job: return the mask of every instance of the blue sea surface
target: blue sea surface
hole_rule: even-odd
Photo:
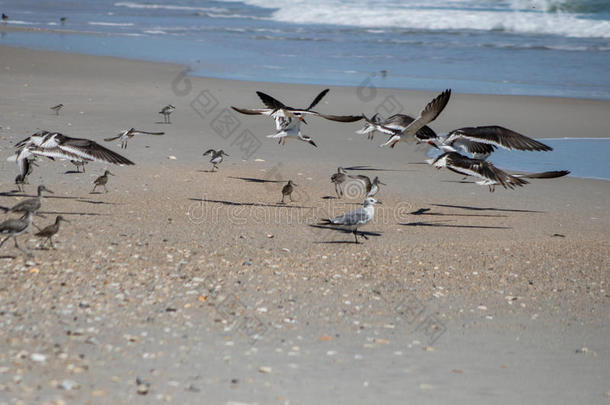
[[[534,95],[610,99],[610,1],[600,0],[286,0],[208,1],[204,0],[134,1],[99,0],[0,0],[0,11],[10,16],[7,22],[0,23],[0,44],[32,48],[180,63],[190,66],[192,74],[219,78],[296,83],[357,86],[364,82],[380,87],[438,90],[446,88],[469,93]],[[2,26],[36,28],[32,32],[2,31]]]
[[[550,139],[540,139],[540,141],[554,149],[549,152],[511,151],[499,148],[487,159],[495,165],[504,170],[532,173],[561,170],[570,170],[570,176],[584,178],[610,180],[610,165],[608,161],[610,154],[610,138],[564,138]],[[443,152],[431,148],[427,154],[431,157],[435,157]]]

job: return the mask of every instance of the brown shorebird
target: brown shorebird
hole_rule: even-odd
[[[353,176],[348,176],[361,181],[365,184],[366,197],[372,197],[376,195],[379,190],[379,185],[386,185],[385,183],[381,182],[377,176],[376,176],[372,182],[369,177],[364,175],[357,175]]]
[[[52,238],[59,230],[60,222],[65,222],[70,223],[70,221],[66,220],[59,214],[53,224],[47,226],[34,235],[42,238],[46,238],[41,244],[41,250],[47,241],[49,242],[51,248],[55,249],[53,243]]]
[[[283,186],[282,191],[282,199],[280,203],[283,204],[285,203],[284,200],[287,195],[289,197],[291,202],[294,202],[291,195],[294,190],[294,187],[298,186],[290,180],[289,180],[287,184]]]
[[[55,115],[59,115],[60,110],[62,109],[64,105],[61,103],[51,107],[49,108],[54,111],[57,114]]]
[[[43,185],[39,185],[37,191],[37,197],[29,199],[24,200],[20,202],[8,210],[7,212],[15,212],[26,213],[30,212],[34,214],[41,208],[41,202],[43,197],[42,192],[44,191],[54,193]]]
[[[223,161],[223,155],[226,156],[230,156],[223,151],[224,150],[219,150],[217,151],[213,149],[210,149],[203,153],[203,156],[210,155],[211,155],[211,159],[210,161],[213,165],[212,172],[214,172],[216,168],[217,169],[218,169],[218,165]]]
[[[169,104],[168,105],[162,108],[160,112],[159,110],[159,114],[162,114],[164,117],[164,123],[170,124],[170,114],[176,109],[173,105]]]
[[[337,172],[338,173],[334,173],[331,177],[331,182],[334,183],[337,196],[337,198],[341,198],[344,195],[342,185],[346,180],[347,178],[347,174],[343,167],[338,167]]]
[[[94,187],[90,193],[90,194],[94,193],[97,187],[99,186],[103,186],[105,190],[106,193],[108,193],[108,188],[107,190],[106,185],[108,181],[108,175],[112,175],[115,176],[109,170],[105,170],[104,174],[100,176],[94,180]]]
[[[7,237],[0,243],[0,248],[9,238],[13,237],[15,243],[15,247],[30,256],[31,254],[19,246],[16,237],[28,231],[32,223],[32,216],[35,214],[31,211],[26,211],[24,215],[19,219],[10,219],[3,221],[0,225],[0,234]]]

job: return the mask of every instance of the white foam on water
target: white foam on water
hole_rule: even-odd
[[[108,26],[125,27],[129,27],[134,26],[134,23],[122,23],[102,22],[97,22],[92,21],[88,22],[89,25],[98,26]]]
[[[570,37],[593,38],[610,38],[610,20],[588,18],[583,14],[545,11],[557,7],[560,2],[551,0],[514,0],[511,4],[469,0],[405,1],[335,0],[297,0],[289,2],[282,0],[244,0],[243,3],[273,10],[270,19],[287,23],[340,25],[373,28],[392,28],[438,30],[469,30],[502,31],[524,34],[548,34]]]

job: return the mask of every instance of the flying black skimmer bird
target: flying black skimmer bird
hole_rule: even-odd
[[[291,197],[293,190],[294,192],[294,187],[299,186],[290,180],[289,180],[287,184],[283,186],[282,191],[282,199],[280,203],[282,204],[286,203],[284,201],[285,197],[289,197],[291,202],[293,202],[292,195]]]
[[[6,236],[6,238],[0,242],[0,248],[9,238],[13,238],[15,243],[15,247],[30,256],[31,254],[19,246],[16,237],[28,231],[32,224],[32,217],[35,213],[28,211],[19,219],[10,219],[3,221],[0,225],[0,235]]]
[[[45,156],[54,159],[65,159],[77,162],[98,161],[120,165],[134,165],[134,163],[119,154],[108,149],[91,140],[82,138],[72,138],[56,132],[50,132],[42,130],[36,133],[16,144],[15,147],[18,148],[16,154],[8,158],[8,160],[15,160],[19,167],[20,173],[24,174],[23,167],[23,159],[26,159],[33,155],[40,156]]]
[[[357,175],[353,176],[348,177],[362,181],[365,187],[366,197],[374,197],[379,190],[379,185],[386,185],[385,183],[381,182],[377,176],[371,181],[369,177],[365,175]]]
[[[49,108],[54,111],[57,114],[55,115],[59,115],[60,110],[65,106],[61,103],[51,107]]]
[[[224,150],[219,150],[217,151],[213,149],[210,149],[203,153],[203,156],[210,155],[211,157],[210,163],[214,164],[213,165],[212,172],[216,171],[217,168],[218,170],[218,166],[223,160],[223,156],[230,156],[223,151]]]
[[[343,167],[338,167],[337,172],[338,173],[334,173],[331,177],[331,182],[334,183],[335,189],[337,196],[337,198],[341,198],[344,194],[343,189],[343,184],[347,179],[347,173]]]
[[[424,126],[436,119],[446,106],[451,96],[451,90],[447,89],[426,105],[417,118],[409,123],[408,122],[407,116],[402,116],[393,123],[394,128],[378,125],[375,126],[375,130],[390,135],[389,141],[379,146],[383,147],[389,145],[393,147],[400,141],[408,141],[414,137],[421,141],[416,135]]]
[[[45,243],[48,241],[51,248],[55,249],[53,244],[52,237],[59,231],[60,223],[61,221],[69,223],[71,222],[67,220],[60,215],[58,215],[54,223],[45,227],[34,235],[43,238],[45,238],[41,244],[41,248],[43,248]]]
[[[278,143],[285,145],[287,139],[294,139],[302,141],[310,144],[315,147],[318,147],[311,137],[302,133],[300,127],[301,123],[305,120],[301,117],[289,117],[285,120],[281,121],[280,125],[281,129],[277,130],[275,134],[267,135],[268,139],[269,138],[279,139]]]
[[[32,198],[24,200],[18,203],[14,206],[10,208],[7,212],[16,212],[25,213],[29,212],[36,213],[40,210],[42,202],[43,195],[43,191],[54,193],[43,185],[39,185],[37,189],[37,197]]]
[[[299,120],[307,124],[304,118],[305,115],[319,116],[328,120],[343,122],[354,122],[363,119],[362,115],[355,116],[353,115],[334,115],[322,114],[312,110],[324,97],[330,89],[326,89],[319,93],[309,106],[301,109],[290,107],[278,100],[260,91],[256,92],[266,108],[252,109],[240,108],[232,106],[231,108],[238,112],[248,115],[260,115],[271,116],[274,120],[276,126],[276,130],[280,131],[285,128],[287,122],[290,118]]]
[[[509,150],[536,151],[552,151],[551,147],[531,138],[501,126],[495,125],[491,126],[466,127],[453,130],[446,134],[426,140],[429,144],[446,152],[466,152],[476,159],[481,159],[485,160],[489,155],[499,147]]]
[[[113,176],[115,175],[108,170],[105,170],[104,174],[96,178],[93,183],[94,187],[90,193],[90,194],[94,193],[97,187],[102,186],[104,189],[106,193],[108,193],[108,189],[106,187],[107,182],[108,184],[109,177],[107,176],[111,175]]]
[[[357,237],[358,236],[357,231],[358,227],[368,224],[374,217],[374,205],[380,202],[371,197],[367,197],[364,201],[364,203],[362,207],[335,218],[323,220],[320,224],[323,225],[338,225],[340,228],[352,231],[355,238],[355,243],[359,243]],[[368,240],[365,234],[361,233],[361,236]]]
[[[505,188],[513,189],[529,183],[520,177],[509,174],[502,170],[497,168],[490,162],[480,159],[473,159],[462,155],[456,152],[445,152],[436,158],[427,160],[428,163],[439,169],[446,168],[457,173],[475,177],[480,179],[477,184],[489,186],[490,193],[495,190],[495,186],[499,184]]]
[[[163,132],[150,132],[138,130],[134,128],[130,128],[129,130],[123,131],[116,136],[107,138],[104,138],[104,141],[109,142],[119,139],[121,142],[121,148],[126,150],[128,140],[132,138],[136,135],[155,135],[157,136],[166,134]]]
[[[164,117],[164,123],[170,124],[170,114],[176,109],[173,105],[169,104],[168,105],[162,108],[160,112],[159,110],[159,114],[162,114]]]
[[[361,135],[367,135],[368,140],[373,140],[375,132],[380,132],[391,135],[396,131],[402,131],[415,120],[413,117],[403,114],[396,114],[391,116],[384,120],[379,117],[379,114],[376,114],[369,119],[364,115],[365,122],[366,120],[364,127],[355,132]],[[431,138],[435,138],[437,135],[431,128],[426,125],[415,132],[414,136],[418,142],[424,142]]]

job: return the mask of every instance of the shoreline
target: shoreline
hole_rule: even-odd
[[[86,35],[115,37],[130,36],[126,34],[98,32],[92,31],[81,31],[58,29],[34,27],[6,26],[0,26],[0,32],[22,32],[45,33],[77,35]],[[186,63],[149,59],[141,59],[110,55],[98,54],[90,54],[83,52],[74,52],[59,50],[49,50],[16,45],[8,45],[2,44],[1,46],[12,47],[47,52],[63,53],[77,55],[94,56],[114,58],[141,62],[165,64],[182,66],[184,69],[191,70],[191,67]],[[477,93],[461,92],[460,94],[475,96],[496,96],[519,97],[526,97],[548,99],[592,101],[610,102],[610,98],[596,97],[585,97],[553,96],[530,94],[509,94],[488,92],[484,93]],[[293,85],[316,86],[327,86],[351,88],[358,88],[362,85],[336,85],[324,82],[322,83],[309,83],[273,81],[269,82],[262,80],[253,80],[213,76],[203,74],[191,76],[205,79],[226,80],[241,82],[247,82],[273,84]],[[389,86],[387,87],[376,85],[376,88],[389,91],[395,90],[408,91],[435,92],[433,90],[418,88],[398,88]],[[363,78],[362,83],[374,76],[377,72],[368,73],[363,72]]]
[[[216,125],[232,105],[251,108],[261,104],[254,91],[262,90],[291,105],[308,105],[321,86],[234,81],[186,76],[180,65],[0,47],[0,106],[1,206],[6,208],[30,196],[42,182],[56,193],[45,196],[39,226],[50,224],[58,214],[70,219],[54,238],[57,250],[39,250],[34,232],[19,237],[19,244],[35,254],[26,258],[7,240],[0,252],[0,403],[118,403],[151,402],[188,404],[211,403],[283,404],[404,403],[405,394],[422,404],[523,403],[606,403],[610,394],[605,377],[610,371],[609,341],[610,191],[607,181],[573,178],[534,181],[519,190],[491,192],[448,171],[437,171],[423,163],[425,148],[401,142],[393,151],[376,147],[383,138],[377,135],[372,143],[353,132],[361,126],[313,119],[305,128],[319,147],[289,140],[285,147],[263,137],[274,129],[266,117],[229,115],[230,129]],[[484,120],[543,137],[606,132],[608,101],[455,94],[433,126],[438,132]],[[92,139],[136,162],[130,167],[110,166],[109,193],[90,194],[93,181],[107,166],[92,161],[83,173],[74,173],[71,162],[40,160],[24,193],[13,192],[16,167],[5,159],[15,143],[40,128]],[[337,200],[329,178],[339,165],[383,180],[376,218],[363,229],[369,239],[354,245],[353,234],[317,227],[319,220],[359,207],[362,195]],[[419,110],[436,92],[379,89],[372,100],[364,103],[353,88],[333,86],[318,110],[336,115],[369,112],[397,101],[405,111]],[[102,140],[130,127],[167,133],[163,136],[133,138],[126,149]],[[203,151],[222,147],[229,155],[214,174]],[[290,179],[296,182],[295,203],[279,204],[282,186]],[[238,142],[245,130],[262,142],[253,153]],[[177,107],[170,124],[163,124],[158,111],[169,102]],[[65,104],[59,115],[48,109],[59,102]]]

